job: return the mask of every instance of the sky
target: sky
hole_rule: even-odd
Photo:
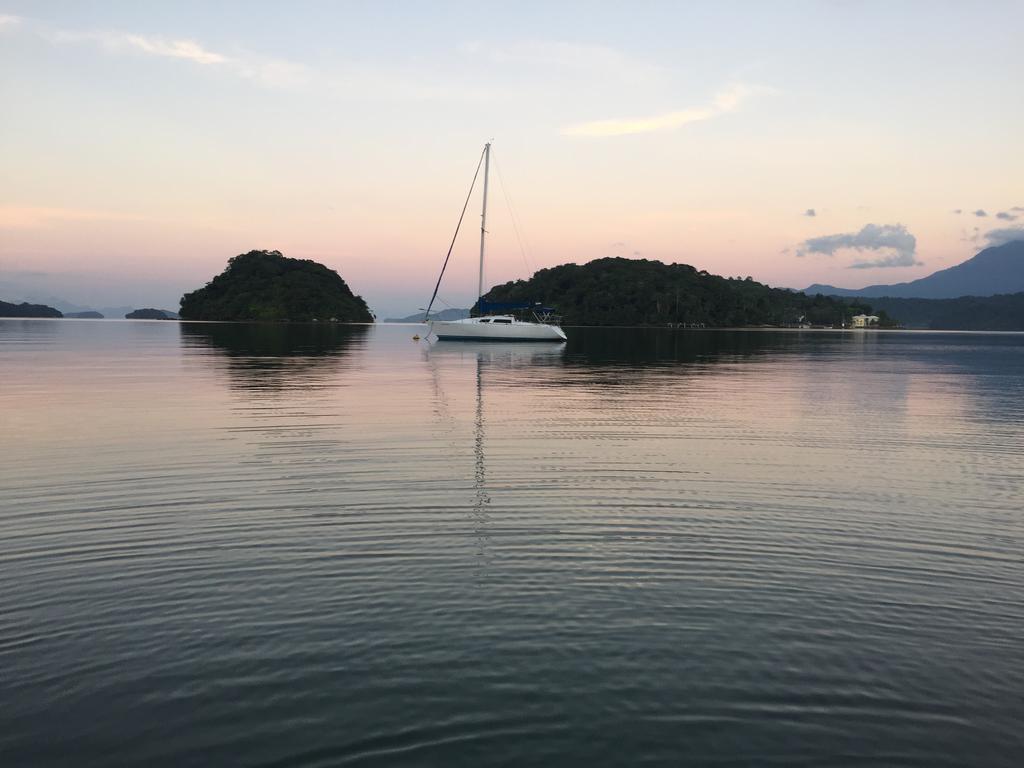
[[[269,248],[332,266],[380,317],[409,314],[428,302],[484,142],[493,141],[486,285],[525,278],[538,268],[614,255],[686,263],[711,272],[800,289],[815,282],[850,287],[910,280],[963,261],[987,245],[1011,238],[1024,226],[1024,56],[1024,2],[863,2],[219,2],[0,2],[0,299],[53,296],[81,305],[176,307],[181,294],[204,285],[236,253]],[[475,299],[480,200],[476,197],[439,293],[444,305],[469,306]]]

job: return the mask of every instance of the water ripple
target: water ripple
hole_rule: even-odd
[[[0,321],[0,411],[8,451],[0,467],[0,667],[3,671],[0,753],[8,765],[473,765],[632,764],[1017,765],[1024,750],[1024,514],[1024,337],[1014,335],[723,333],[571,329],[568,345],[416,344],[410,329],[193,324]]]

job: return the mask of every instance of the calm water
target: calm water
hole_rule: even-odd
[[[342,328],[122,322],[0,320],[0,763],[5,766],[660,765],[1022,765],[1024,751],[1024,335],[1003,335],[572,330],[565,347],[413,342],[413,327]]]

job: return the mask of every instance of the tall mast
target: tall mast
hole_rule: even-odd
[[[486,143],[484,150],[484,158],[485,162],[484,166],[483,199],[481,220],[480,253],[478,288],[478,310],[482,314],[482,304],[484,269],[484,263],[486,224],[487,202],[489,167],[490,143]]]

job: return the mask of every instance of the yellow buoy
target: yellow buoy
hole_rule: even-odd
[[[414,341],[416,341],[420,340],[420,336],[417,334],[412,337]]]

